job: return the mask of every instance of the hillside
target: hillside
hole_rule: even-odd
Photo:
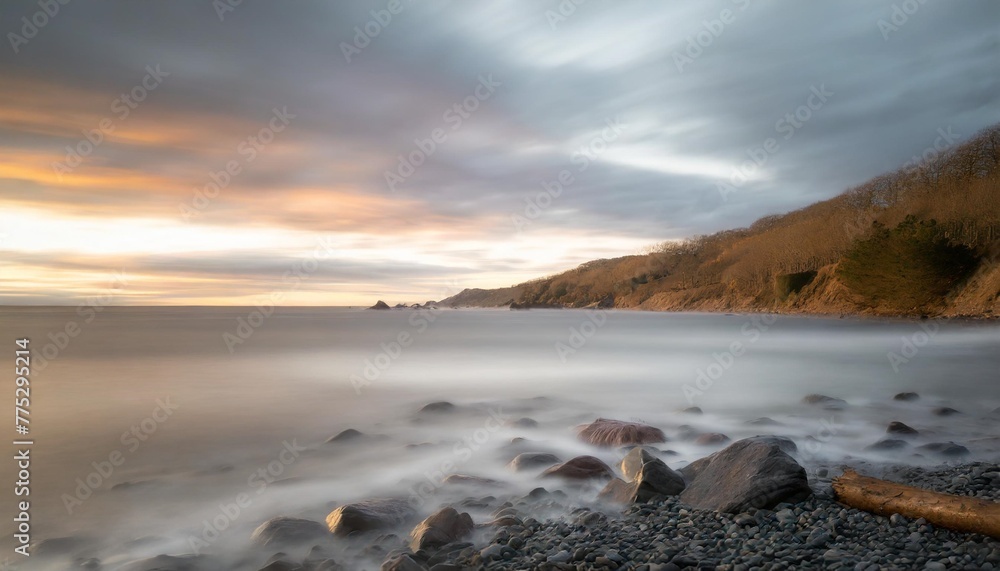
[[[874,178],[831,199],[786,214],[767,216],[747,227],[658,245],[648,254],[592,261],[560,274],[498,290],[466,290],[441,302],[445,305],[476,307],[506,305],[513,301],[519,306],[554,305],[569,307],[608,306],[651,310],[762,311],[838,314],[1000,316],[1000,125],[995,125],[961,144],[918,163]]]

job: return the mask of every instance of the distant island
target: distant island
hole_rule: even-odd
[[[793,212],[761,218],[750,226],[658,245],[645,254],[591,261],[563,273],[499,289],[468,289],[437,303],[442,307],[511,307],[516,310],[535,307],[606,308],[677,311],[764,311],[784,313],[998,317],[1000,309],[1000,124],[983,130],[961,145],[917,157],[899,170],[876,177],[837,196]]]

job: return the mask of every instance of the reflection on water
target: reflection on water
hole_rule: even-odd
[[[996,459],[1000,327],[994,324],[896,322],[761,316],[562,311],[373,311],[304,308],[280,309],[261,322],[246,308],[109,308],[88,322],[72,308],[4,308],[0,323],[8,340],[28,336],[36,356],[32,378],[32,514],[35,539],[79,534],[138,545],[152,553],[188,551],[190,539],[212,537],[214,546],[239,545],[258,522],[274,515],[302,515],[320,520],[337,502],[369,496],[402,496],[427,509],[468,492],[441,483],[450,472],[489,477],[514,490],[536,487],[534,475],[515,474],[504,466],[519,451],[551,452],[563,458],[587,452],[612,463],[620,451],[596,451],[576,441],[572,427],[600,416],[646,422],[662,428],[672,440],[660,446],[676,453],[665,458],[675,468],[724,446],[698,446],[685,435],[719,432],[733,439],[763,433],[784,434],[798,441],[803,463],[882,458],[865,447],[883,438],[888,421],[902,421],[921,432],[891,458],[900,462],[935,463],[943,460],[929,452],[915,453],[920,444],[954,441],[970,449],[972,458]],[[801,404],[802,396],[816,392],[847,401],[837,410]],[[212,525],[236,505],[241,515],[220,532]],[[454,403],[454,409],[419,412],[424,405],[439,401]],[[891,398],[903,390],[919,392],[921,399],[904,403]],[[75,338],[60,336],[69,320],[80,326]],[[348,428],[357,429],[333,444],[324,441]],[[3,463],[5,481],[13,481],[12,463]],[[962,414],[933,414],[944,405]],[[4,541],[9,543],[13,528],[5,523]],[[703,414],[679,412],[695,405]]]

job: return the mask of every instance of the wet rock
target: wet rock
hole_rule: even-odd
[[[205,557],[196,555],[180,556],[159,555],[155,557],[137,561],[121,567],[118,571],[201,571],[211,568]]]
[[[513,421],[510,421],[507,425],[514,428],[538,428],[538,422],[530,418],[524,417]]]
[[[430,403],[422,407],[419,412],[423,414],[438,414],[454,412],[457,408],[455,404],[445,401],[439,401]]]
[[[829,410],[841,410],[847,407],[847,402],[841,399],[818,394],[811,394],[802,399],[803,403],[815,406],[819,406],[824,409]]]
[[[446,507],[436,512],[421,522],[410,534],[410,546],[414,551],[438,548],[466,537],[473,531],[474,525],[471,516],[467,513],[459,513],[454,508]]]
[[[508,468],[516,472],[549,467],[560,462],[560,459],[555,455],[547,453],[523,453],[518,455],[508,464]]]
[[[703,414],[703,410],[700,407],[694,406],[690,407],[689,407],[682,410],[683,413],[692,414]]]
[[[933,409],[932,413],[937,416],[950,416],[954,415],[961,414],[961,412],[953,408],[949,407],[940,407]]]
[[[909,445],[906,441],[895,439],[884,439],[866,447],[865,450],[874,451],[896,451],[907,448]]]
[[[251,542],[260,546],[275,546],[293,544],[323,542],[331,537],[330,531],[321,523],[310,520],[288,517],[277,517],[269,520],[259,526],[253,533],[251,537]]]
[[[917,447],[916,449],[920,451],[925,451],[943,457],[956,457],[965,456],[970,453],[966,447],[952,442],[945,443],[931,443]]]
[[[695,444],[704,446],[720,444],[731,441],[729,437],[720,433],[702,433],[695,440]]]
[[[681,501],[693,507],[731,513],[739,513],[752,507],[769,509],[782,502],[794,503],[811,496],[805,470],[774,441],[762,438],[750,438],[735,442],[726,448],[691,465],[702,463],[690,471],[694,476],[680,496]]]
[[[385,529],[400,525],[415,517],[415,511],[405,500],[397,499],[372,499],[345,505],[337,508],[327,516],[326,521],[328,528],[333,535],[346,536],[355,532],[361,532]]]
[[[886,430],[886,434],[909,435],[917,435],[918,431],[900,421],[891,421]]]
[[[662,430],[645,424],[608,419],[599,418],[593,422],[579,428],[578,435],[583,441],[596,446],[609,447],[618,447],[631,444],[638,445],[659,443],[667,440]]]
[[[409,554],[398,554],[384,561],[380,568],[383,571],[426,571],[428,568]]]
[[[379,299],[376,304],[368,308],[372,310],[387,310],[391,309],[389,305],[385,302]]]
[[[500,487],[504,484],[496,480],[475,476],[456,474],[451,474],[442,481],[443,484],[452,485],[478,486],[489,487]]]
[[[643,448],[635,448],[623,460],[621,464],[622,473],[627,481],[615,478],[599,493],[602,499],[623,503],[644,502],[658,496],[670,496],[680,494],[686,486],[682,476],[668,467],[664,462]]]
[[[609,478],[613,477],[613,473],[610,467],[596,457],[590,456],[578,456],[566,462],[549,468],[542,472],[541,477],[559,477],[569,479],[577,480]]]
[[[902,392],[897,394],[893,398],[894,400],[907,402],[919,400],[919,395],[915,392]]]
[[[284,560],[279,560],[270,563],[259,569],[259,571],[303,571],[304,567],[292,562]]]
[[[783,424],[768,417],[761,417],[759,418],[747,421],[746,424],[750,425],[759,426],[778,426]]]
[[[330,438],[326,442],[327,444],[350,443],[359,441],[364,439],[368,436],[354,428],[349,428]]]

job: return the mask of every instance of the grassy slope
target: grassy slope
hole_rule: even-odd
[[[889,315],[910,314],[1000,316],[1000,125],[987,129],[928,163],[879,176],[834,198],[784,215],[764,217],[749,227],[660,245],[653,253],[589,262],[567,272],[500,290],[468,290],[443,302],[458,306],[499,306],[511,299],[520,303],[587,307],[612,297],[615,307],[655,310],[751,311]],[[969,259],[951,263],[967,254]]]

